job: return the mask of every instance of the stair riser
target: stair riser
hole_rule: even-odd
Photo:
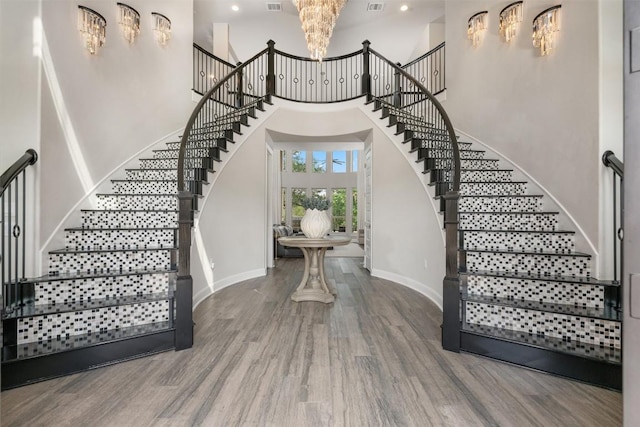
[[[152,247],[177,247],[177,230],[165,229],[151,230],[147,229],[133,230],[88,230],[80,230],[66,231],[65,236],[65,248],[70,249],[126,249]]]
[[[511,278],[486,276],[472,276],[463,276],[462,284],[470,294],[503,298],[512,298],[516,300],[523,300],[557,304],[575,305],[580,307],[603,308],[605,303],[604,289],[600,286],[584,284]]]
[[[227,143],[228,141],[223,132],[215,136],[214,134],[215,138],[196,141],[189,141],[187,144],[187,148],[204,148],[219,147],[223,149],[227,149],[228,145]],[[170,150],[179,150],[181,143],[179,142],[166,143],[166,148]]]
[[[189,147],[187,151],[187,157],[193,158],[204,157],[208,157],[212,155],[216,150],[212,148],[193,148]],[[158,159],[177,158],[179,154],[178,150],[162,150],[154,153],[154,158]]]
[[[126,171],[126,179],[131,180],[177,180],[177,169],[159,170],[154,170],[150,169],[148,170],[130,170]]]
[[[545,312],[470,302],[466,302],[466,321],[469,323],[504,328],[521,332],[526,332],[571,341],[578,341],[606,347],[620,348],[621,324],[618,322]]]
[[[120,212],[116,211],[91,211],[82,213],[83,228],[133,228],[176,227],[178,218],[177,212],[168,211],[164,212],[143,211],[129,212],[124,211]]]
[[[97,205],[98,209],[106,209],[111,210],[124,209],[147,210],[178,210],[177,196],[173,195],[154,195],[150,196],[134,195],[99,195]]]
[[[546,214],[542,213],[536,214],[514,213],[499,214],[489,213],[459,213],[459,229],[489,230],[516,230],[539,231],[555,231],[558,223],[557,214]]]
[[[532,251],[545,252],[570,253],[575,251],[574,234],[563,234],[551,233],[547,234],[539,233],[482,232],[476,231],[465,231],[463,235],[463,244],[465,249],[487,250],[510,251]]]
[[[117,194],[177,194],[177,181],[118,181],[113,183],[113,191]]]
[[[139,251],[109,252],[86,252],[69,254],[65,253],[58,254],[56,253],[49,254],[49,274],[60,274],[78,272],[82,272],[91,273],[96,272],[101,273],[127,271],[132,271],[141,269],[154,270],[167,270],[172,268],[172,250],[162,250],[146,251],[143,250]]]
[[[480,271],[505,272],[522,273],[538,275],[559,275],[581,277],[590,277],[590,262],[588,257],[564,255],[520,254],[482,252],[466,252],[466,267],[469,272]]]
[[[480,169],[493,170],[498,169],[499,165],[499,161],[488,159],[477,160],[479,159],[461,159],[461,169]],[[431,159],[430,161],[426,162],[428,165],[427,169],[433,168],[434,169],[451,169],[452,165],[451,160],[447,159]]]
[[[42,341],[59,337],[67,337],[128,327],[165,321],[169,321],[169,301],[157,301],[153,302],[112,307],[68,313],[39,316],[18,320],[18,344]]]
[[[524,195],[526,192],[526,183],[505,183],[500,182],[496,183],[460,183],[460,193],[463,195]]]
[[[477,171],[461,171],[461,181],[499,181],[510,182],[512,179],[512,171],[503,170],[489,171]]]
[[[35,300],[37,305],[48,304],[68,304],[83,301],[90,301],[98,299],[108,299],[128,296],[156,294],[166,292],[169,287],[170,279],[170,273],[158,273],[154,274],[144,274],[64,280],[55,280],[37,283],[35,287]]]
[[[452,151],[450,150],[429,149],[424,151],[426,152],[420,157],[425,157],[437,159],[448,159],[452,157]],[[467,160],[479,160],[484,159],[485,152],[481,151],[460,151],[460,158]]]
[[[177,157],[172,159],[140,159],[140,167],[143,169],[177,169],[178,161]],[[213,163],[210,159],[198,158],[192,158],[188,160],[188,165],[195,168],[210,168]]]
[[[542,197],[521,197],[516,196],[512,197],[461,197],[459,201],[459,212],[537,212],[541,211],[543,207],[542,202]]]

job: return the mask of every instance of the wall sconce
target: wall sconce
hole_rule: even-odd
[[[133,43],[140,32],[140,16],[138,12],[133,8],[125,4],[121,3],[117,3],[120,12],[119,23],[122,31],[125,38],[129,43]]]
[[[520,22],[523,20],[523,1],[518,1],[513,3],[512,3],[501,10],[499,17],[499,31],[505,42],[509,43],[515,36]]]
[[[154,21],[154,32],[156,40],[161,46],[165,46],[171,38],[171,21],[165,16],[159,13],[152,12],[152,17]]]
[[[474,47],[478,45],[482,33],[486,28],[486,19],[488,12],[486,11],[482,11],[475,14],[469,18],[468,23],[467,35],[469,40],[471,40]]]
[[[561,5],[557,5],[549,8],[543,11],[536,16],[533,21],[533,45],[540,48],[540,52],[542,56],[549,54],[554,47],[554,45],[556,34],[554,34],[560,30],[560,11]]]
[[[99,47],[104,45],[106,38],[106,20],[101,14],[89,8],[79,5],[78,22],[78,27],[80,32],[84,38],[86,48],[92,55],[96,53]]]

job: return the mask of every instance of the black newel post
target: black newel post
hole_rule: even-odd
[[[266,94],[271,96],[275,95],[276,89],[275,62],[275,43],[272,39],[267,42],[268,48],[267,68],[266,87]]]
[[[178,221],[179,227],[179,248],[178,271],[175,293],[176,314],[175,323],[176,332],[175,337],[175,346],[176,350],[191,348],[193,344],[193,328],[192,311],[193,283],[190,271],[191,230],[193,223],[192,213],[193,199],[192,193],[188,191],[178,191],[179,215]]]
[[[366,102],[371,101],[371,86],[370,63],[370,51],[369,53],[370,42],[366,39],[363,43],[363,48],[362,81],[361,94],[366,96]]]
[[[395,79],[394,84],[394,88],[393,105],[396,107],[401,107],[402,105],[401,92],[402,94],[401,81],[401,74],[396,70],[394,73]],[[399,67],[401,67],[400,63],[395,64]]]
[[[451,351],[460,352],[460,329],[461,325],[460,312],[460,285],[458,268],[458,205],[459,193],[451,191],[445,195],[445,229],[446,251],[446,275],[443,282],[443,315],[442,338],[442,345],[444,349]]]
[[[236,101],[235,103],[237,108],[241,108],[244,104],[243,81],[243,70],[239,70],[237,74],[237,84]],[[235,67],[240,67],[242,64],[242,62],[238,62]]]

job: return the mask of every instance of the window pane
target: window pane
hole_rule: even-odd
[[[306,152],[304,151],[293,151],[292,154],[292,166],[293,172],[306,172]]]
[[[327,197],[327,193],[326,188],[314,188],[316,189],[312,189],[312,197],[320,197],[325,198]]]
[[[345,173],[347,168],[346,161],[346,151],[334,151],[332,154],[332,169],[334,173]]]
[[[301,188],[292,188],[292,217],[302,217],[305,213],[305,209],[301,205],[302,201],[305,197],[306,193],[305,189]]]
[[[323,173],[327,171],[327,153],[323,151],[313,151],[313,172]]]
[[[346,224],[346,188],[336,188],[332,190],[332,217],[333,231],[340,232],[344,232]]]
[[[358,230],[357,219],[358,219],[357,198],[357,189],[352,189],[352,226],[351,230],[354,231]]]
[[[358,170],[358,151],[353,150],[351,154],[352,154],[352,166],[351,171],[353,172],[357,172]]]

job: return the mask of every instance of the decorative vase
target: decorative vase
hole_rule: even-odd
[[[325,210],[307,209],[305,215],[301,218],[300,227],[302,231],[307,238],[312,238],[317,239],[322,238],[331,230],[331,222]]]

